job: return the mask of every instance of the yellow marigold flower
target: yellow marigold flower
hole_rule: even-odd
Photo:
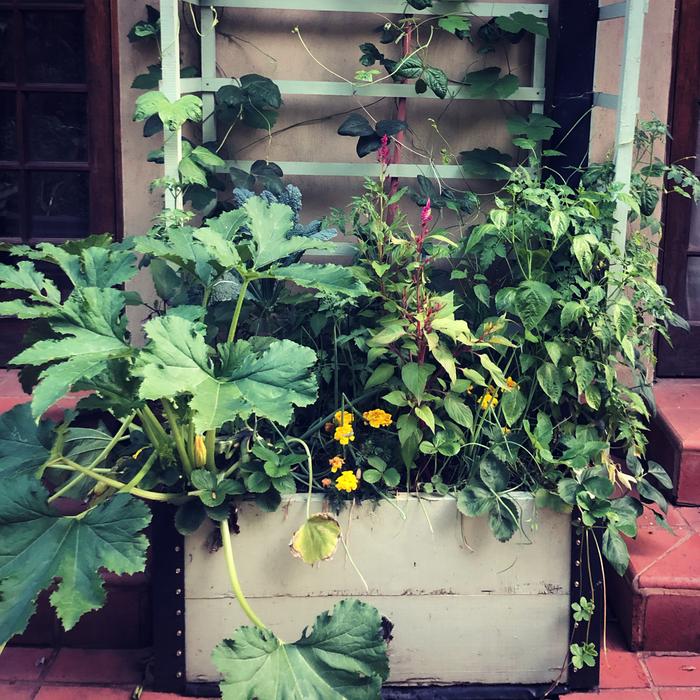
[[[392,415],[381,409],[372,409],[374,410],[367,411],[362,414],[364,419],[374,428],[387,427],[393,423]]]
[[[518,385],[516,381],[510,376],[506,379],[507,388],[510,390],[519,388],[518,387]]]
[[[354,417],[352,413],[345,411],[336,411],[334,418],[336,425],[345,425],[352,424]]]
[[[329,478],[325,478],[323,479],[322,479],[321,483],[324,488],[328,488],[331,486],[332,482],[333,481]]]
[[[484,412],[490,408],[495,408],[499,402],[495,395],[487,391],[480,399],[480,407]]]
[[[334,439],[342,445],[347,445],[350,441],[354,441],[355,437],[352,425],[347,424],[336,427],[334,434]]]
[[[331,471],[334,473],[341,470],[345,462],[345,460],[340,456],[335,456],[328,460],[331,467]]]
[[[200,468],[205,466],[207,458],[207,451],[203,435],[197,434],[194,439],[194,457],[195,467]]]
[[[358,486],[358,480],[355,474],[351,471],[343,471],[339,477],[337,477],[335,484],[336,488],[340,491],[352,492],[356,490]]]

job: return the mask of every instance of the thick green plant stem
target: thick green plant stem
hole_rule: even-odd
[[[121,491],[127,493],[132,493],[134,489],[138,487],[141,482],[149,472],[158,457],[158,453],[154,450],[149,456],[141,468],[125,486]]]
[[[158,437],[162,440],[167,441],[168,436],[157,417],[156,417],[149,405],[145,405],[143,409],[143,413],[147,416],[154,430]]]
[[[124,435],[136,416],[136,412],[134,412],[124,421],[117,432],[105,447],[92,462],[88,465],[87,469],[93,469],[99,465],[111,452]]]
[[[216,443],[216,430],[212,429],[205,433],[206,461],[206,466],[209,471],[213,473],[216,471],[215,457]]]
[[[57,461],[63,462],[63,464],[53,464],[49,463],[47,467],[52,468],[67,469],[70,471],[75,471],[96,481],[116,489],[121,490],[125,489],[128,485],[115,479],[97,473],[75,462],[64,457]],[[131,492],[132,495],[148,500],[162,502],[182,502],[192,495],[197,495],[198,491],[190,494],[171,494],[154,492],[132,487]]]
[[[141,421],[142,427],[146,435],[154,448],[160,451],[163,450],[167,442],[168,437],[157,419],[149,407],[146,406],[138,411],[138,415]]]
[[[224,520],[220,524],[225,560],[233,592],[241,608],[250,621],[257,627],[264,630],[268,629],[253,610],[244,595],[241,588],[236,569],[232,548],[231,539],[228,521]]]
[[[193,467],[173,406],[168,399],[161,399],[163,409],[169,423],[175,444],[176,449],[180,458],[184,470],[187,475],[191,474]]]
[[[227,342],[232,343],[235,338],[238,324],[246,293],[250,280],[244,277],[241,287],[227,337]]]
[[[108,456],[124,435],[126,431],[136,416],[136,412],[134,412],[124,421],[117,432],[110,441],[94,460],[86,467],[91,470],[95,468]],[[54,501],[61,497],[84,479],[86,474],[78,474],[70,480],[55,492],[47,499],[49,503]]]

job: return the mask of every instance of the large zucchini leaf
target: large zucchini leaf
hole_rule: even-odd
[[[382,637],[380,615],[375,608],[355,599],[341,601],[333,609],[318,616],[310,633],[304,632],[296,643],[282,643],[271,631],[250,627],[239,628],[230,639],[221,643],[213,652],[213,662],[224,677],[221,685],[223,700],[254,700],[260,698],[279,700],[378,700],[382,683],[388,676],[389,669],[386,644]]]
[[[5,480],[0,493],[0,645],[24,630],[33,612],[38,594],[58,580],[58,585],[49,598],[65,629],[71,629],[83,614],[101,607],[105,600],[105,592],[99,570],[103,569],[118,574],[132,574],[144,570],[147,539],[141,532],[150,522],[150,511],[144,503],[126,494],[120,494],[78,516],[62,516],[47,504],[47,493],[38,480],[28,474]]]

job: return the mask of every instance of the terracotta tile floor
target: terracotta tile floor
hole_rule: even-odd
[[[0,700],[131,700],[133,691],[141,676],[149,651],[104,651],[67,649],[9,648],[0,657]],[[594,693],[578,693],[566,696],[567,700],[700,700],[700,655],[667,655],[629,652],[624,649],[616,630],[611,629],[608,655],[603,656],[601,670],[601,689]],[[145,691],[141,696],[141,700],[177,700],[178,696]]]

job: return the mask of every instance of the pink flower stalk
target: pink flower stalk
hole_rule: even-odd
[[[432,220],[431,201],[428,197],[426,204],[421,211],[421,226],[424,232],[425,232],[429,224]]]
[[[381,138],[381,145],[378,151],[377,160],[384,166],[388,166],[390,163],[390,158],[389,141],[388,137],[385,133]]]

